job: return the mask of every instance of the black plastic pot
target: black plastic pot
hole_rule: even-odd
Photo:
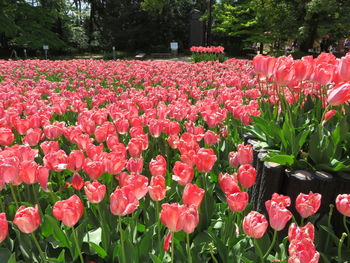
[[[264,162],[260,180],[260,184],[258,185],[259,189],[257,211],[266,214],[265,202],[271,199],[273,193],[280,193],[282,190],[283,181],[285,177],[285,170],[283,166],[276,163],[270,162]]]

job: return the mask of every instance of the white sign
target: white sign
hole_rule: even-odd
[[[49,48],[49,46],[47,45],[43,45],[43,49],[46,50],[50,49]]]
[[[178,42],[171,42],[170,45],[171,50],[177,50],[178,48]]]

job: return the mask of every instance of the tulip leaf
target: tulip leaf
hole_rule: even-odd
[[[15,253],[12,253],[10,257],[7,262],[8,263],[16,263],[17,261],[16,262],[16,257]],[[6,261],[2,261],[0,262],[4,262]]]
[[[153,263],[162,263],[163,262],[160,258],[155,255],[150,253],[149,255]]]
[[[321,228],[331,237],[333,241],[335,246],[337,246],[338,242],[339,242],[339,238],[335,235],[334,231],[328,227],[323,225],[320,225],[320,229]]]
[[[152,242],[153,236],[154,227],[150,227],[152,228],[147,228],[147,229],[138,246],[138,248],[140,259],[146,260],[148,256],[152,249],[152,243],[155,248],[157,243],[155,237],[154,240],[156,242]],[[154,226],[157,227],[157,224]]]
[[[48,237],[53,235],[54,239],[60,242],[60,247],[65,247],[69,248],[71,247],[71,243],[63,231],[59,226],[57,222],[54,218],[49,215],[45,214],[44,219],[41,227],[43,236]]]
[[[277,163],[281,165],[293,166],[294,162],[294,156],[290,155],[276,154],[269,153],[269,154],[265,156],[265,157],[261,160],[266,161]]]
[[[4,248],[0,248],[0,262],[8,262],[9,258],[13,255],[11,255],[11,251],[8,249]]]
[[[107,253],[103,248],[96,244],[92,242],[89,242],[89,244],[101,258],[105,258],[107,255]]]

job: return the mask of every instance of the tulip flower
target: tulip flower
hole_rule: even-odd
[[[152,176],[150,184],[148,187],[148,192],[150,196],[150,198],[154,201],[160,201],[164,199],[166,195],[166,191],[167,189],[166,185],[166,181],[164,177],[160,175],[156,175],[158,176]]]
[[[142,173],[143,167],[143,163],[144,159],[142,158],[130,158],[127,162],[127,166],[126,164],[127,169],[129,172],[138,173]]]
[[[226,194],[232,194],[241,191],[238,185],[238,181],[237,174],[235,173],[231,175],[227,173],[224,174],[220,173],[219,176],[219,183],[222,191]]]
[[[77,190],[81,190],[84,185],[84,179],[77,173],[75,173],[72,178],[72,187]]]
[[[323,124],[324,123],[326,122],[333,117],[337,112],[337,110],[330,110],[328,111],[324,114]]]
[[[147,194],[148,190],[148,178],[142,175],[133,173],[129,175],[125,172],[119,175],[118,180],[119,178],[119,183],[121,187],[128,186],[132,191],[137,199],[139,200],[142,198]]]
[[[184,189],[182,197],[183,203],[188,206],[193,206],[197,208],[199,207],[201,203],[205,193],[205,190],[204,190],[200,188],[195,184],[187,184]]]
[[[137,208],[139,206],[139,202],[135,195],[132,188],[129,186],[125,186],[121,188],[118,186],[114,192],[110,195],[110,209],[113,215],[122,216],[133,213]]]
[[[254,185],[256,178],[256,171],[254,167],[253,168],[250,164],[246,164],[241,166],[240,166],[238,170],[238,179],[240,183],[244,188],[248,188]]]
[[[66,226],[71,227],[73,227],[79,220],[82,216],[84,211],[84,207],[83,204],[77,195],[74,195],[69,198],[65,200],[59,201],[57,201],[53,207],[53,216],[57,219],[63,222]]]
[[[306,218],[316,213],[320,207],[321,203],[321,194],[315,193],[314,193],[310,191],[308,195],[301,193],[300,193],[296,199],[296,209],[301,216],[302,218]]]
[[[167,204],[162,204],[162,209],[160,215],[161,222],[172,232],[178,232],[178,231],[182,230],[183,224],[181,214],[185,211],[186,207],[177,203],[169,204],[165,203]]]
[[[276,202],[269,200],[265,202],[265,206],[269,216],[269,219],[270,225],[274,230],[279,231],[283,229],[286,225],[288,221],[292,218],[292,213],[284,207],[281,206]]]
[[[285,196],[277,193],[274,193],[272,196],[271,201],[278,203],[281,207],[289,207],[291,204],[291,200],[289,196]]]
[[[15,215],[13,222],[18,227],[21,232],[28,234],[33,232],[39,227],[40,223],[40,215],[38,209],[38,205],[35,205],[35,207],[27,207],[23,205],[21,206],[20,206]]]
[[[0,145],[5,146],[12,144],[14,141],[14,135],[11,130],[12,129],[6,128],[0,128]]]
[[[240,191],[235,193],[229,194],[227,194],[226,197],[230,210],[234,212],[241,212],[245,209],[247,205],[249,200],[249,196],[247,192],[240,192]]]
[[[166,161],[164,157],[160,155],[158,155],[154,161],[153,159],[150,161],[149,168],[152,176],[156,176],[158,175],[165,176],[166,174],[166,168],[167,166]]]
[[[288,263],[317,263],[319,260],[320,255],[316,250],[315,246],[312,241],[312,240],[305,238],[303,239],[296,239],[292,240],[289,246],[289,254]]]
[[[84,190],[87,198],[91,203],[100,203],[104,198],[106,191],[106,186],[102,184],[101,184],[97,181],[93,181],[95,182],[85,182]]]
[[[172,177],[173,180],[178,182],[181,185],[185,185],[189,183],[193,180],[194,175],[194,171],[192,167],[191,166],[187,164],[182,162],[176,161],[173,169],[173,173],[174,173]]]
[[[186,207],[182,212],[180,216],[181,218],[182,230],[188,234],[193,233],[199,222],[199,216],[197,207],[193,206],[189,206],[191,207]]]
[[[243,230],[247,235],[252,237],[255,238],[261,238],[265,233],[267,229],[268,225],[268,223],[264,215],[261,214],[255,211],[251,211],[248,215],[244,217],[243,224]]]
[[[335,86],[335,87],[328,91],[328,96],[327,101],[330,105],[335,106],[342,104],[349,100],[350,100],[350,83],[348,82],[344,83],[341,83]]]
[[[96,180],[101,177],[104,171],[104,167],[102,162],[100,161],[93,161],[87,158],[86,160],[85,158],[85,164],[84,162],[83,168],[84,172],[88,175],[91,180]]]
[[[199,172],[203,172],[208,173],[212,168],[217,159],[217,157],[215,154],[213,149],[206,149],[202,148],[198,150],[198,151],[195,158],[195,163],[197,168]]]
[[[6,237],[7,237],[8,233],[8,223],[6,218],[6,214],[4,213],[0,213],[0,243],[3,242]]]
[[[253,150],[251,145],[247,145],[241,144],[237,146],[238,149],[237,154],[237,158],[240,165],[249,164],[251,164],[253,161]]]
[[[163,247],[164,251],[168,251],[170,248],[170,243],[172,239],[172,232],[169,231],[164,240]]]
[[[336,207],[339,212],[345,216],[350,217],[350,195],[348,194],[339,194],[336,199],[335,204],[336,202]]]
[[[312,240],[313,242],[315,233],[314,226],[312,223],[308,222],[304,227],[299,227],[294,223],[293,222],[289,228],[288,233],[288,238],[289,242],[292,242],[292,240],[299,239],[297,240],[307,239],[307,238]]]

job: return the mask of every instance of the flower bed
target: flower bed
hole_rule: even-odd
[[[312,189],[293,187],[293,198],[270,191],[279,183],[271,178],[272,173],[279,173],[286,166],[291,169],[328,172],[340,180],[345,180],[348,171],[349,107],[342,103],[349,99],[347,65],[347,57],[338,61],[330,55],[322,55],[316,59],[306,58],[297,61],[284,57],[278,59],[259,56],[252,61],[231,59],[224,63],[214,62],[191,63],[158,61],[104,61],[84,60],[62,61],[0,61],[0,184],[3,192],[0,198],[0,257],[5,262],[188,262],[317,262],[321,258],[325,262],[350,260],[347,220],[342,218],[344,227],[336,235],[332,223],[333,206],[330,213],[318,210],[323,202],[332,202],[343,215],[349,216],[349,195],[337,195],[335,200],[325,201],[320,193],[308,193]],[[253,147],[266,153],[263,162],[256,162],[252,146],[243,144],[243,135],[248,132],[261,142]],[[344,188],[338,188],[339,193],[345,193]]]

